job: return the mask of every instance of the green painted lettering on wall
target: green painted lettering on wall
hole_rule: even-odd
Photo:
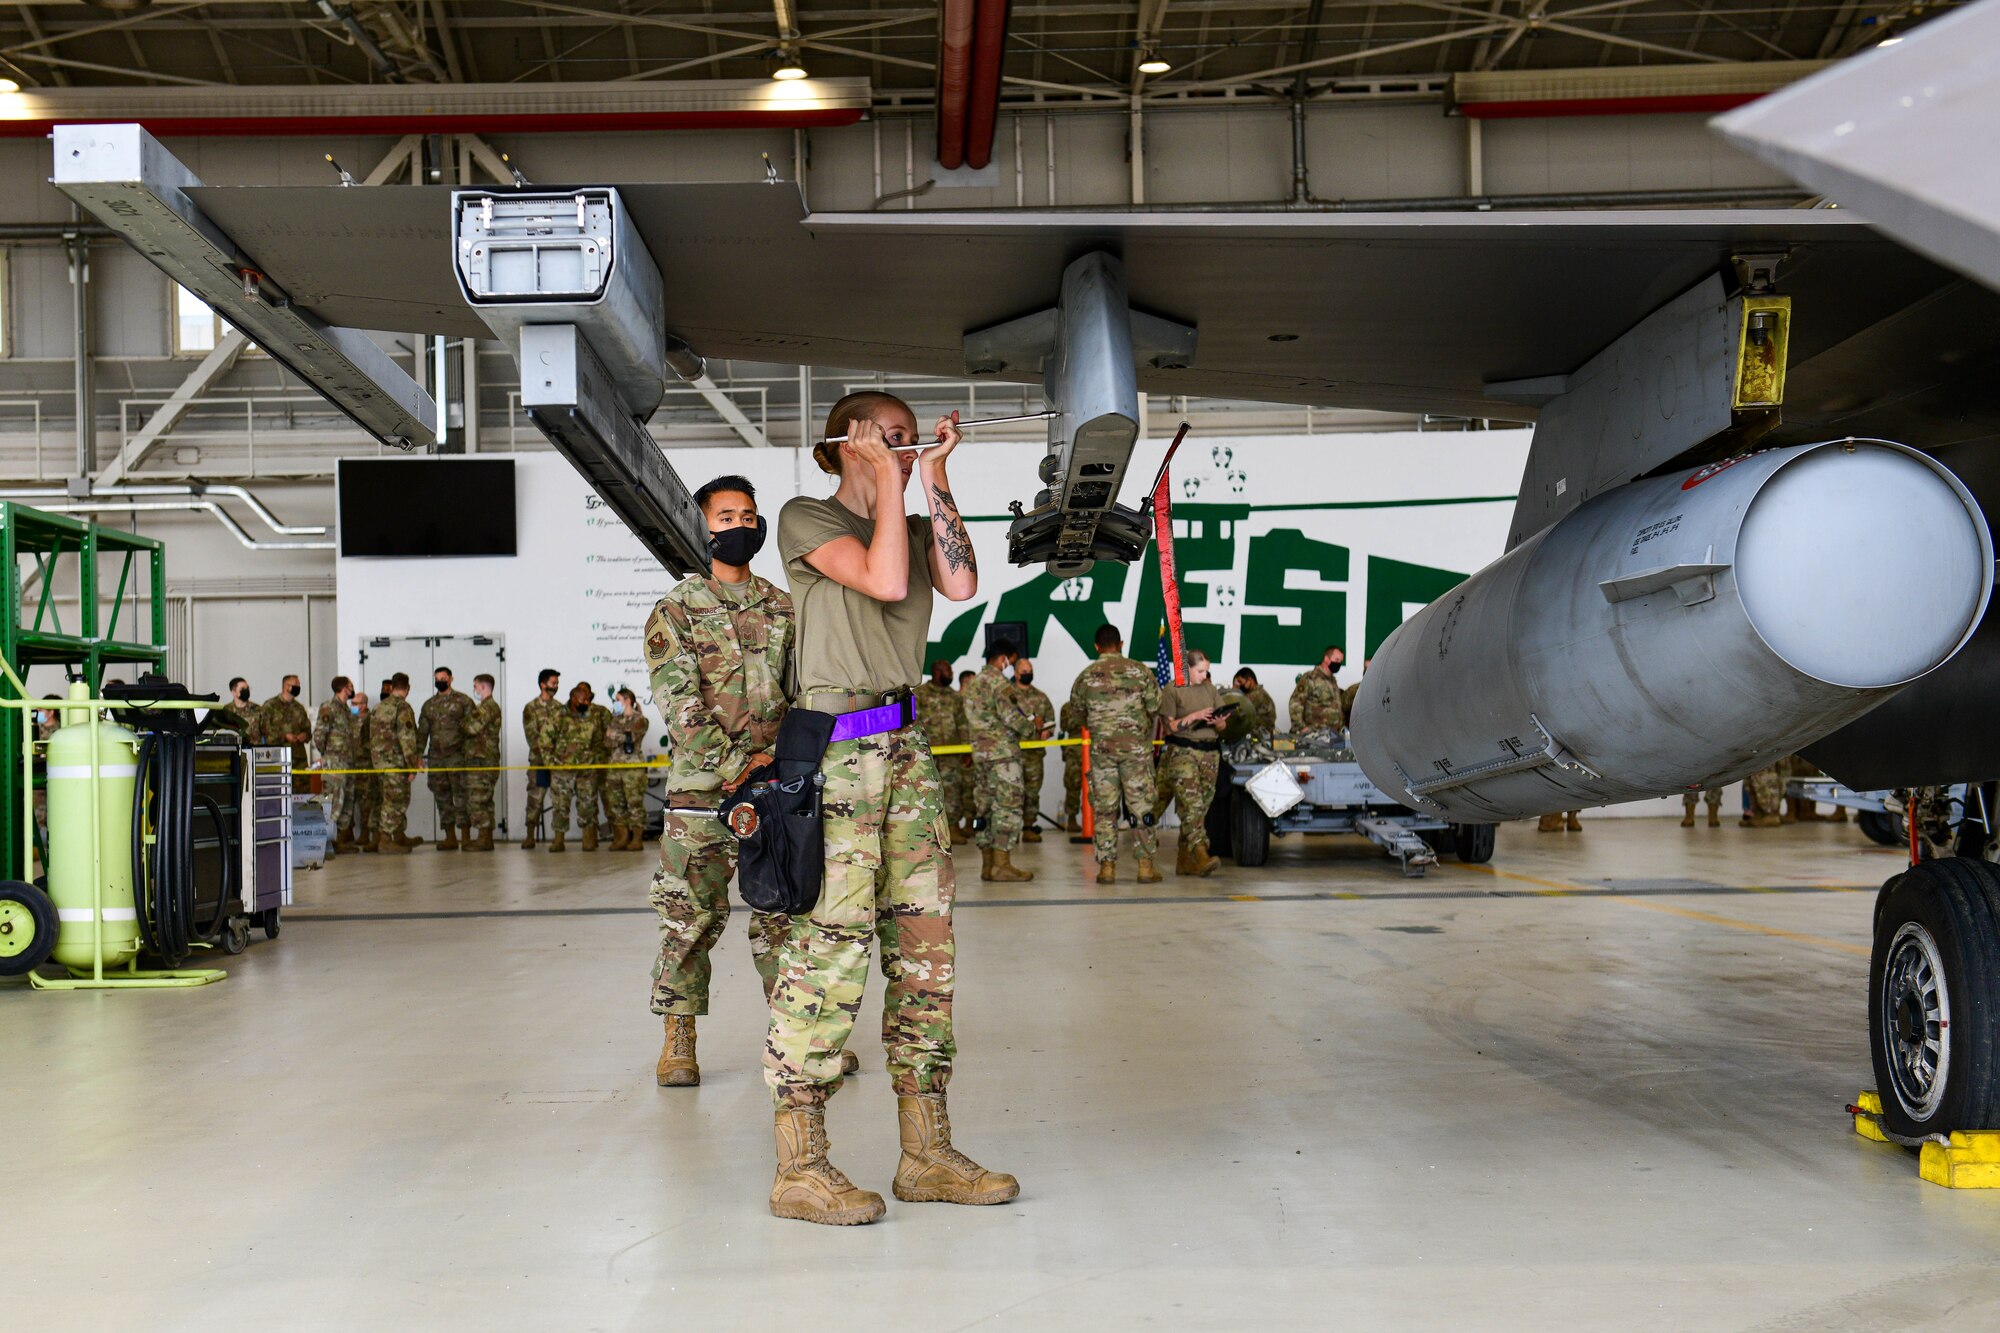
[[[1045,631],[1051,619],[1068,634],[1087,659],[1094,657],[1094,636],[1098,627],[1110,619],[1110,607],[1123,599],[1129,567],[1113,562],[1097,562],[1088,573],[1072,578],[1059,578],[1044,571],[1002,595],[994,619],[998,621],[1021,621],[1027,624],[1030,655],[1038,655],[1044,651]]]
[[[1253,539],[1249,545],[1246,602],[1249,606],[1297,608],[1296,624],[1288,624],[1275,615],[1245,614],[1241,623],[1242,657],[1244,661],[1305,666],[1316,664],[1329,644],[1345,645],[1347,597],[1345,591],[1288,586],[1290,573],[1301,570],[1327,582],[1344,582],[1349,578],[1350,552],[1345,547],[1308,538],[1298,529],[1277,529]]]
[[[973,651],[974,638],[983,619],[987,603],[975,602],[971,607],[951,620],[940,638],[927,642],[922,665],[923,674],[928,675],[931,662],[942,659],[955,663]]]
[[[1386,638],[1405,621],[1407,608],[1429,604],[1467,578],[1464,573],[1372,556],[1368,559],[1368,590],[1365,623],[1365,656],[1372,656]]]

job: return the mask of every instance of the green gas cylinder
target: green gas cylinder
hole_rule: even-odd
[[[60,726],[47,744],[48,888],[60,922],[53,960],[75,971],[91,971],[97,954],[97,929],[101,927],[104,967],[122,966],[136,956],[140,943],[133,893],[132,821],[139,739],[132,730],[99,719],[94,708],[63,707]],[[68,696],[72,700],[92,697],[89,685],[73,681]],[[96,856],[93,863],[91,817],[93,800],[98,814]]]

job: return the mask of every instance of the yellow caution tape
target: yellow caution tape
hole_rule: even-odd
[[[660,756],[647,761],[591,764],[548,764],[403,768],[354,768],[301,770],[323,776],[361,776],[395,774],[555,771],[593,771],[635,769],[666,769],[672,764],[669,756]],[[1084,743],[1080,737],[1019,742],[1022,749],[1046,749],[1079,746]],[[973,748],[968,743],[931,747],[934,755],[970,754]]]

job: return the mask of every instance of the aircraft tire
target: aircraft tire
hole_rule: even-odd
[[[1954,1130],[2000,1128],[2000,870],[1988,863],[1953,857],[1920,862],[1885,884],[1878,905],[1869,979],[1870,1047],[1886,1132],[1909,1141]]]

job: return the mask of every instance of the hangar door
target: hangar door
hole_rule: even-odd
[[[454,636],[363,636],[359,651],[360,672],[355,686],[369,695],[371,711],[379,701],[381,680],[402,671],[411,681],[409,704],[419,714],[425,701],[433,695],[432,673],[441,665],[453,671],[453,688],[471,696],[473,676],[484,673],[495,677],[495,696],[505,718],[509,716],[504,689],[504,636],[478,634]],[[434,803],[425,776],[418,774],[411,789],[408,828],[412,834],[434,842],[441,836]],[[501,772],[495,792],[496,838],[507,833],[510,782],[516,774]]]

